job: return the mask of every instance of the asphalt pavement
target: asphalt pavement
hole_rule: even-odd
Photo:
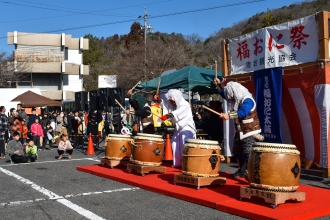
[[[89,165],[100,163],[100,158],[104,156],[104,148],[101,142],[99,149],[95,149],[96,156],[88,156],[84,155],[85,148],[75,149],[72,160],[65,158],[61,160],[57,160],[57,149],[41,151],[39,151],[39,158],[37,162],[25,164],[11,164],[8,155],[5,160],[0,160],[0,219],[4,220],[23,219],[62,219],[140,219],[244,219],[244,218],[219,211],[214,209],[166,196],[114,181],[104,178],[81,172],[76,170],[76,166]],[[330,189],[330,179],[322,178],[320,170],[303,170],[300,183]],[[237,168],[237,164],[227,164],[221,163],[221,171],[228,172],[234,172]],[[329,216],[318,219],[330,219]]]

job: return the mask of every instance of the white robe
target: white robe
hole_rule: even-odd
[[[191,108],[188,102],[182,98],[178,103],[177,106],[176,110],[172,111],[171,113],[173,114],[175,123],[176,123],[176,128],[172,138],[172,148],[174,157],[173,160],[173,166],[176,167],[182,167],[182,157],[184,146],[185,143],[187,139],[196,139],[196,130],[195,125],[192,114]]]

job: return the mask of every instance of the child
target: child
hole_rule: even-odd
[[[12,162],[17,163],[26,163],[28,160],[24,154],[20,140],[19,142],[20,136],[19,132],[15,131],[13,134],[13,140],[12,140],[8,142],[6,151],[9,155],[11,158]]]
[[[28,159],[30,162],[34,162],[37,161],[38,156],[37,152],[38,150],[36,144],[35,146],[33,140],[30,139],[27,146],[26,147],[26,155],[25,155]]]
[[[25,122],[25,120],[24,120],[20,123],[22,123],[23,133],[22,132],[23,145],[26,145],[26,141],[28,136],[28,128]]]
[[[41,125],[40,123],[39,125],[39,118],[37,118],[39,117],[35,118],[34,122],[31,126],[31,127],[30,131],[31,129],[32,138],[34,142],[37,146],[38,148],[42,147],[40,145],[40,137],[44,137],[43,129]]]
[[[58,153],[59,155],[58,160],[61,160],[62,158],[63,153],[66,152],[69,154],[68,157],[68,159],[71,159],[72,158],[73,148],[69,140],[67,140],[67,136],[64,134],[63,134],[60,136],[61,140],[58,145]]]
[[[47,143],[48,143],[49,147],[49,148],[47,149],[52,150],[53,136],[53,127],[51,125],[51,121],[47,121],[46,126],[46,127],[43,132],[44,132],[45,140],[45,142],[43,144],[43,150],[44,150]]]

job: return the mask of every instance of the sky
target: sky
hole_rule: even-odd
[[[167,33],[180,33],[184,35],[197,34],[205,39],[211,36],[222,28],[230,27],[234,24],[239,22],[261,12],[265,12],[269,9],[274,9],[293,4],[303,2],[299,0],[208,0],[96,0],[58,0],[54,1],[30,0],[0,0],[0,9],[1,13],[0,28],[0,50],[11,54],[14,49],[14,45],[7,45],[7,32],[11,32],[16,31],[20,32],[39,33],[43,32],[50,33],[61,33],[70,34],[75,38],[83,37],[86,34],[91,34],[97,37],[108,37],[116,34],[120,35],[129,34],[131,24],[136,21],[143,25],[143,19],[137,17],[144,14],[145,8],[148,15],[147,24],[151,24],[155,31]]]

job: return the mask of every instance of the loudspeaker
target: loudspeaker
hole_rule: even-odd
[[[115,88],[109,88],[110,92],[111,102],[111,106],[118,107],[118,105],[115,101],[115,98],[124,108],[125,106],[125,96],[124,87],[117,87]]]
[[[110,88],[101,88],[97,91],[99,91],[99,110],[103,110],[108,111],[110,106],[111,106],[112,102],[111,100],[112,100],[110,96]]]
[[[90,106],[90,110],[99,110],[99,90],[92,90],[89,92]]]
[[[89,110],[85,107],[87,106],[88,98],[88,92],[84,91],[79,91],[81,92],[75,92],[75,110],[78,111]]]

